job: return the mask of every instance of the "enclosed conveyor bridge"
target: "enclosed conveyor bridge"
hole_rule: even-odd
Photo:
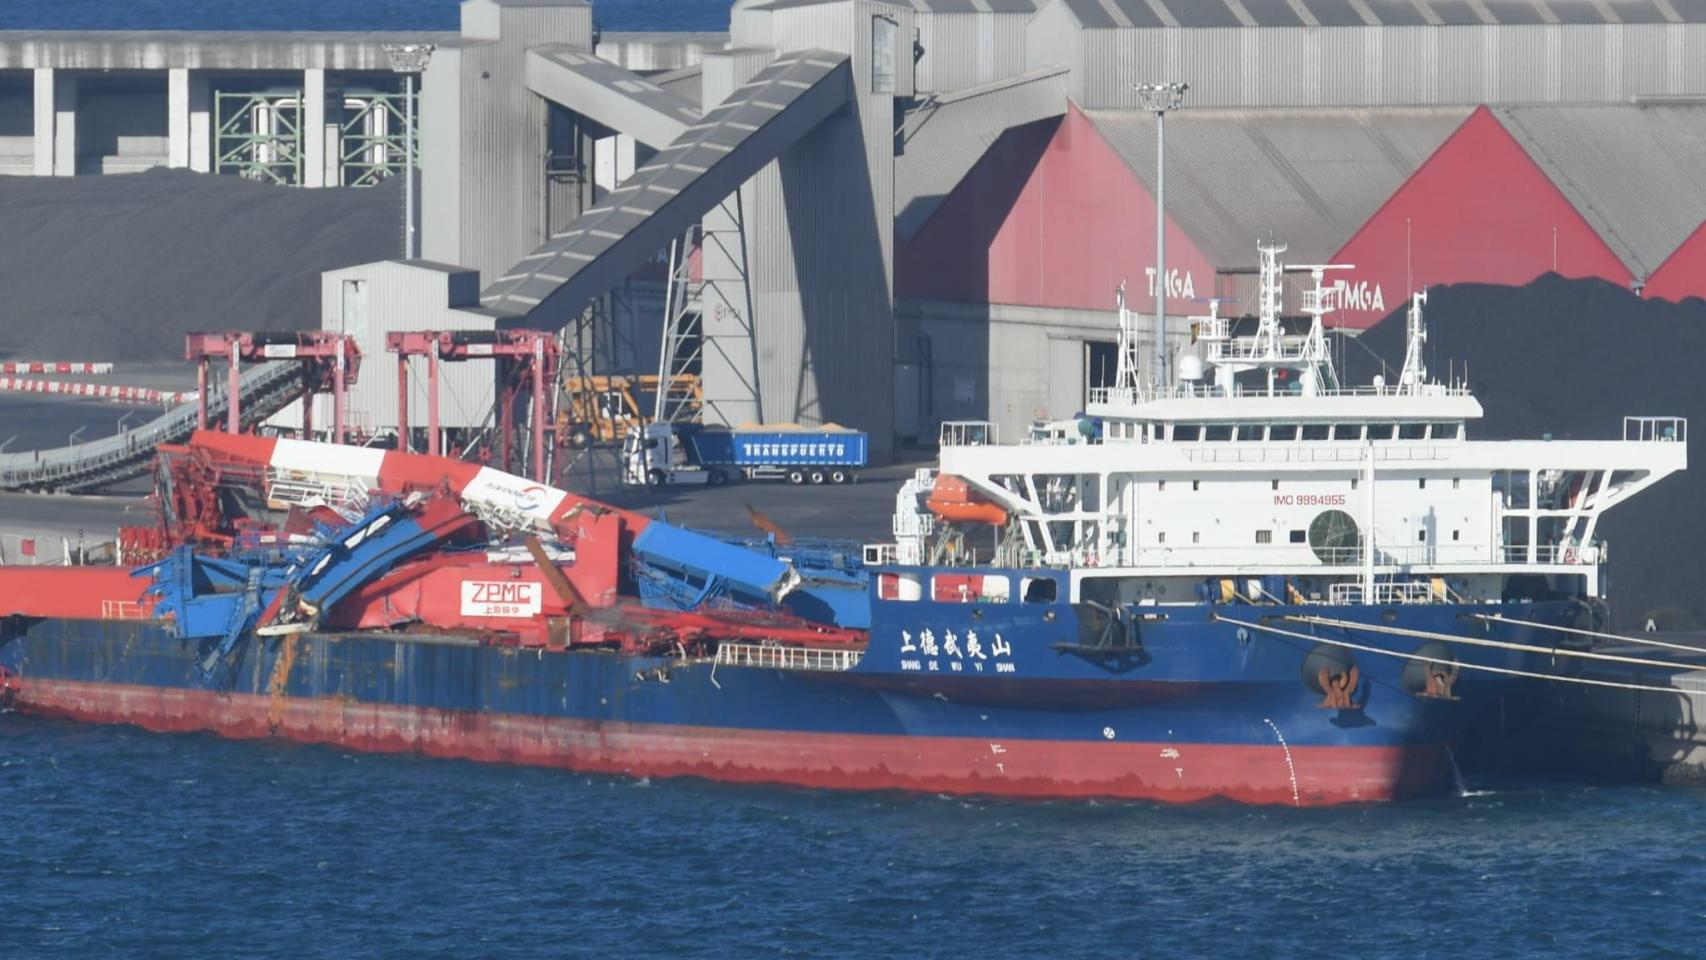
[[[486,307],[526,317],[529,325],[555,329],[567,326],[588,302],[615,287],[657,255],[759,171],[849,102],[853,93],[848,55],[814,49],[784,55],[776,59],[681,134],[607,196],[485,289],[482,298]],[[540,55],[530,61],[530,80],[541,95],[574,100],[576,110],[604,101],[585,93],[598,85],[586,64],[569,64]],[[649,101],[650,137],[661,137],[668,126],[664,112],[668,103],[649,91],[635,90],[631,99]]]

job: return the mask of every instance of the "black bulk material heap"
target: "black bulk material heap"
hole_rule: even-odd
[[[1425,311],[1429,332],[1426,353],[1430,374],[1444,381],[1453,367],[1460,376],[1467,364],[1470,385],[1486,411],[1484,419],[1469,426],[1471,439],[1614,439],[1621,437],[1624,416],[1682,416],[1690,419],[1689,468],[1606,513],[1596,532],[1609,546],[1609,595],[1615,624],[1622,629],[1638,629],[1651,617],[1662,628],[1692,628],[1706,623],[1706,565],[1697,551],[1706,538],[1706,514],[1699,508],[1706,489],[1706,467],[1694,434],[1706,428],[1706,388],[1697,369],[1706,350],[1706,301],[1691,299],[1678,303],[1641,299],[1628,290],[1600,280],[1570,280],[1549,274],[1523,287],[1465,284],[1432,288]],[[1382,366],[1370,353],[1386,360],[1388,382],[1394,382],[1406,348],[1405,316],[1402,307],[1344,349],[1349,383],[1366,385]]]
[[[0,357],[57,361],[100,360],[142,362],[182,359],[184,332],[229,329],[258,330],[318,328],[321,316],[320,271],[400,256],[403,213],[400,182],[362,189],[302,189],[265,185],[235,177],[157,169],[133,175],[66,178],[0,177]]]

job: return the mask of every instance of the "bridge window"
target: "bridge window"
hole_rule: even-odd
[[[1503,470],[1494,474],[1492,481],[1493,490],[1503,496],[1506,509],[1528,509],[1530,505],[1530,492],[1529,473],[1525,470]]]
[[[1247,424],[1236,427],[1236,438],[1241,441],[1259,441],[1263,439],[1263,427],[1259,425],[1253,425]]]
[[[1452,422],[1437,422],[1431,425],[1430,431],[1432,439],[1457,439],[1460,431],[1460,425]]]
[[[1420,423],[1399,424],[1399,440],[1421,440],[1426,438],[1427,425]]]
[[[1369,424],[1367,430],[1367,439],[1372,440],[1392,440],[1397,424],[1385,423],[1383,424]]]
[[[1333,436],[1335,440],[1361,440],[1363,429],[1362,424],[1340,424],[1335,426]]]
[[[1173,426],[1173,440],[1181,442],[1195,442],[1200,438],[1201,430],[1200,425],[1190,424],[1178,424]]]
[[[1027,577],[1022,580],[1022,595],[1024,603],[1053,603],[1059,594],[1055,579],[1044,577]]]
[[[1329,439],[1331,427],[1326,424],[1305,424],[1302,428],[1302,439],[1306,441],[1323,441]]]
[[[1278,441],[1288,441],[1295,440],[1298,432],[1298,426],[1294,424],[1279,424],[1270,427],[1270,439]]]
[[[1230,425],[1210,425],[1205,428],[1205,439],[1209,441],[1222,442],[1231,440],[1232,429]]]

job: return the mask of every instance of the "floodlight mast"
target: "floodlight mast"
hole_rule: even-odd
[[[435,44],[385,44],[385,49],[394,71],[403,75],[405,86],[405,121],[404,125],[405,157],[405,233],[404,254],[405,260],[420,256],[415,198],[415,153],[416,125],[415,120],[416,76],[423,76],[435,49]]]
[[[1142,108],[1155,113],[1157,124],[1156,228],[1156,266],[1153,286],[1156,300],[1156,359],[1157,367],[1156,390],[1166,390],[1170,385],[1169,353],[1166,340],[1166,310],[1167,282],[1165,258],[1164,116],[1167,112],[1180,109],[1190,84],[1181,82],[1136,84],[1135,88]]]

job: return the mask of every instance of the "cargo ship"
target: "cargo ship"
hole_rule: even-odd
[[[1562,628],[1603,622],[1605,545],[1594,535],[1600,513],[1685,466],[1686,423],[1679,418],[1629,417],[1622,438],[1599,441],[1471,441],[1465,432],[1482,410],[1464,383],[1437,383],[1425,369],[1423,294],[1410,302],[1408,355],[1395,383],[1340,384],[1323,331],[1335,297],[1328,267],[1312,267],[1300,322],[1281,322],[1282,246],[1263,246],[1260,315],[1237,325],[1211,305],[1171,376],[1144,377],[1133,315],[1119,302],[1118,375],[1081,413],[1003,443],[993,422],[944,423],[939,460],[898,487],[891,543],[847,544],[711,536],[480,465],[419,454],[203,431],[158,453],[158,528],[115,567],[0,568],[0,694],[12,709],[72,719],[638,776],[951,794],[1312,805],[1387,800],[1439,791],[1453,783],[1453,749],[1480,735],[1522,687],[1568,671]]]

